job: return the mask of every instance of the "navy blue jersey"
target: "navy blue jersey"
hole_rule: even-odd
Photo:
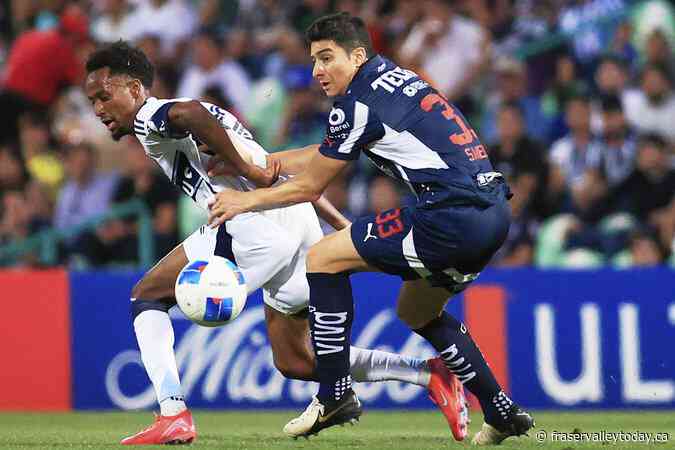
[[[417,196],[420,206],[441,202],[448,204],[490,205],[499,199],[492,188],[493,181],[502,177],[492,167],[485,148],[462,114],[437,91],[413,72],[399,67],[377,54],[361,67],[350,84],[345,95],[337,98],[330,113],[326,136],[319,152],[328,157],[344,160],[357,160],[362,151],[384,172],[405,182]]]

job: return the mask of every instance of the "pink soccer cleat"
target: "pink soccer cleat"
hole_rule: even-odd
[[[437,357],[427,361],[431,374],[430,382],[428,387],[429,391],[429,397],[438,407],[445,417],[451,429],[454,438],[458,441],[464,440],[468,434],[469,417],[467,403],[464,393],[463,386],[454,374],[452,374],[441,359]]]
[[[142,445],[165,444],[189,444],[195,441],[197,435],[195,426],[191,414],[188,409],[179,414],[174,416],[163,416],[155,414],[155,421],[152,425],[136,434],[128,437],[122,440],[120,444],[127,445]]]

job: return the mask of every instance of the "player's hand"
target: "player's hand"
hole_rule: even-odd
[[[278,180],[281,168],[281,164],[280,161],[267,157],[267,167],[263,169],[256,165],[251,165],[250,168],[249,173],[244,176],[252,182],[258,187],[268,187],[275,183]]]
[[[217,227],[238,214],[251,210],[247,205],[246,199],[248,198],[247,193],[228,189],[224,189],[216,194],[208,203],[209,211],[208,224],[213,228]]]

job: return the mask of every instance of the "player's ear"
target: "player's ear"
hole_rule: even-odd
[[[136,79],[132,79],[130,82],[130,89],[132,96],[136,99],[140,97],[142,92],[143,92],[144,88],[140,80]]]
[[[352,60],[357,68],[364,64],[367,60],[367,55],[366,51],[364,47],[358,47],[354,49],[353,49],[351,53],[351,56]]]

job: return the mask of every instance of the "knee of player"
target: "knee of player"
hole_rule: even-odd
[[[325,257],[323,253],[317,245],[313,245],[308,251],[306,260],[306,264],[307,272],[319,272],[324,271],[325,261]]]
[[[132,298],[147,300],[154,300],[158,298],[157,293],[157,289],[153,285],[152,281],[144,277],[136,283],[132,289],[131,294]]]

